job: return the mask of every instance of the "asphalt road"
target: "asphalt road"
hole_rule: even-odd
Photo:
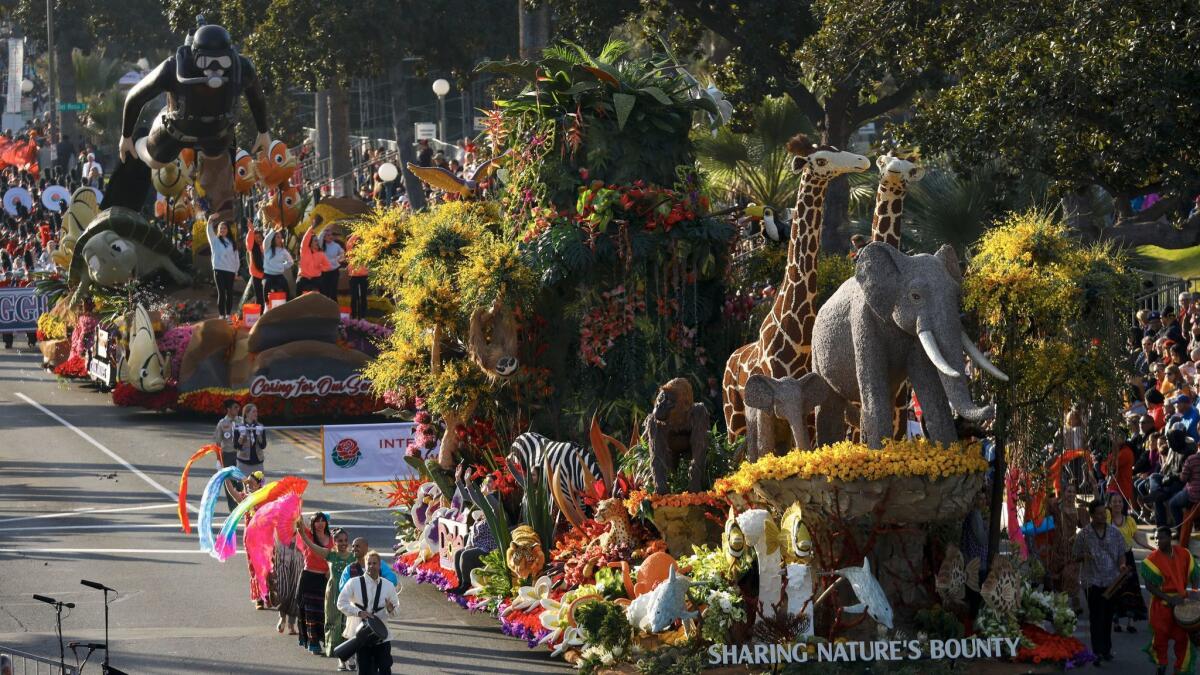
[[[210,438],[213,420],[117,408],[106,396],[78,383],[61,382],[39,368],[40,354],[0,349],[0,646],[57,658],[54,608],[32,599],[34,593],[77,604],[63,618],[63,641],[104,641],[102,593],[80,585],[80,578],[99,581],[120,591],[110,606],[110,640],[113,665],[129,673],[313,673],[334,671],[336,660],[314,657],[298,648],[293,637],[275,633],[275,612],[256,611],[250,601],[244,553],[223,564],[200,552],[194,536],[180,533],[174,505],[179,474],[187,457]],[[525,673],[569,671],[544,650],[529,650],[522,641],[502,635],[494,617],[468,614],[433,588],[401,580],[399,618],[392,621],[394,673]],[[378,494],[365,488],[322,486],[316,434],[301,432],[273,435],[266,457],[268,476],[296,475],[310,479],[304,509],[330,512],[333,525],[348,528],[353,536],[367,536],[374,547],[389,551],[393,540],[391,517]],[[200,462],[189,485],[190,503],[196,506],[212,466]],[[83,672],[100,672],[97,654]]]

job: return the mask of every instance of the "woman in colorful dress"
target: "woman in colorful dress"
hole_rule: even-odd
[[[324,654],[332,658],[334,649],[342,640],[342,635],[345,625],[345,616],[337,609],[338,587],[343,570],[356,559],[355,553],[349,550],[349,534],[339,527],[332,531],[334,545],[332,549],[320,546],[311,540],[301,521],[297,519],[297,530],[306,547],[312,551],[321,555],[329,564],[329,574],[325,594],[325,633]],[[345,669],[348,664],[343,660],[339,665],[339,670]]]
[[[325,591],[329,574],[329,566],[324,557],[306,545],[302,551],[304,559],[304,568],[300,576],[299,589],[299,644],[315,655],[323,655]],[[328,548],[333,546],[333,540],[329,532],[329,523],[327,515],[318,511],[310,518],[307,538],[319,546]]]

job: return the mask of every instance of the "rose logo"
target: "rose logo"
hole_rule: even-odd
[[[332,460],[338,467],[343,469],[353,467],[362,456],[361,451],[356,441],[351,438],[345,438],[338,442],[332,452]]]

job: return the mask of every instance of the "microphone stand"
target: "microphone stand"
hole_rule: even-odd
[[[50,604],[56,609],[56,634],[58,638],[60,657],[60,672],[66,672],[65,667],[65,652],[62,634],[62,613],[64,606],[69,605],[74,609],[74,603],[64,603],[48,597],[34,594],[33,599]]]
[[[110,660],[109,637],[109,592],[116,594],[116,590],[99,583],[85,580],[81,580],[81,584],[102,591],[104,595],[104,614],[105,636],[104,649],[105,653],[104,660],[102,664],[102,672],[107,673],[110,671],[109,658]]]

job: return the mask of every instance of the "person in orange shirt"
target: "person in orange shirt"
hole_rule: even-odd
[[[1189,633],[1180,626],[1174,616],[1174,607],[1187,599],[1190,587],[1194,589],[1200,582],[1200,573],[1197,569],[1194,558],[1187,548],[1172,544],[1172,533],[1169,527],[1159,527],[1156,532],[1156,549],[1147,556],[1140,565],[1140,574],[1151,597],[1150,612],[1151,642],[1146,649],[1156,667],[1157,675],[1166,675],[1169,658],[1169,643],[1174,640],[1175,673],[1193,673],[1195,657]]]
[[[308,291],[321,291],[322,287],[321,279],[323,274],[331,270],[332,266],[324,251],[321,238],[314,237],[314,226],[310,226],[303,236],[300,249],[300,274],[297,283],[297,293],[302,294]]]
[[[357,319],[366,319],[369,284],[368,276],[369,272],[367,266],[349,265],[348,270],[350,289],[351,311],[351,317]],[[358,235],[352,235],[347,242],[346,255],[348,259],[350,253],[361,239]]]

